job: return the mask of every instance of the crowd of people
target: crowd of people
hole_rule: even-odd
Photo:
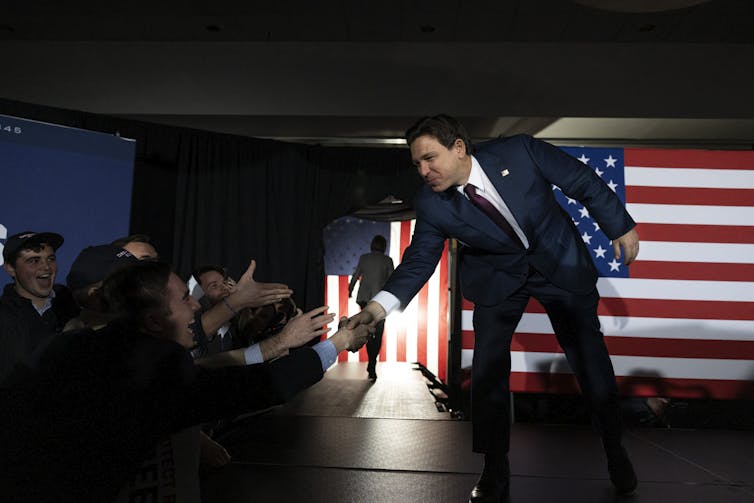
[[[227,451],[210,437],[213,423],[281,403],[318,380],[343,350],[357,351],[366,341],[372,328],[342,329],[320,342],[334,316],[323,306],[305,313],[294,305],[287,285],[254,281],[255,261],[236,283],[218,266],[199,266],[194,273],[205,294],[202,306],[189,292],[188,285],[171,270],[145,235],[135,235],[83,249],[71,265],[64,286],[56,283],[56,251],[64,244],[64,236],[51,232],[22,232],[9,237],[3,250],[4,268],[12,279],[0,298],[0,383],[3,406],[0,410],[0,477],[6,501],[199,501],[198,472],[200,460],[211,466],[221,466],[230,460]]]

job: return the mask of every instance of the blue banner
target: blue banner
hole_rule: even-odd
[[[81,250],[88,245],[105,243],[129,233],[129,227],[135,147],[135,141],[112,135],[0,115],[0,251],[8,236],[24,231],[57,232],[66,239],[57,253],[58,265],[57,283],[63,283],[72,262]],[[11,278],[3,272],[0,276],[0,286],[10,282]]]

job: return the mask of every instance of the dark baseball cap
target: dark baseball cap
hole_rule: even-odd
[[[140,262],[137,258],[125,249],[108,245],[89,246],[81,251],[72,264],[66,279],[67,286],[72,290],[84,288],[104,280],[108,275],[126,265]]]
[[[12,264],[22,250],[35,248],[42,244],[49,244],[55,251],[63,244],[64,239],[60,234],[49,232],[43,232],[39,233],[31,231],[26,231],[12,235],[7,238],[3,251],[3,259],[5,263]]]

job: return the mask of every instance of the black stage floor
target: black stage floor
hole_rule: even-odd
[[[447,413],[438,412],[422,376],[408,364],[378,365],[379,379],[373,385],[366,380],[364,363],[342,363],[327,373],[325,379],[287,405],[245,420],[243,428],[233,430],[222,440],[233,457],[232,465],[203,475],[203,503],[240,502],[400,502],[466,502],[481,469],[482,457],[471,452],[471,423],[452,420]],[[616,498],[608,479],[599,439],[588,427],[578,426],[515,424],[512,429],[511,466],[511,502],[518,502],[716,502],[754,502],[754,431],[688,430],[650,428],[629,430],[624,442],[633,459],[639,479],[638,491],[630,497]]]

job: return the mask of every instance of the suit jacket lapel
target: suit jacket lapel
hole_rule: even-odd
[[[507,166],[502,158],[491,153],[482,151],[474,154],[485,173],[513,215],[519,225],[527,236],[529,236],[526,205],[523,195],[521,177],[522,173],[513,166]],[[507,169],[507,173],[504,177],[501,173]]]
[[[486,215],[472,204],[467,198],[462,195],[453,187],[454,194],[450,197],[450,203],[462,221],[478,231],[491,236],[499,240],[501,236],[505,234],[503,230]]]

